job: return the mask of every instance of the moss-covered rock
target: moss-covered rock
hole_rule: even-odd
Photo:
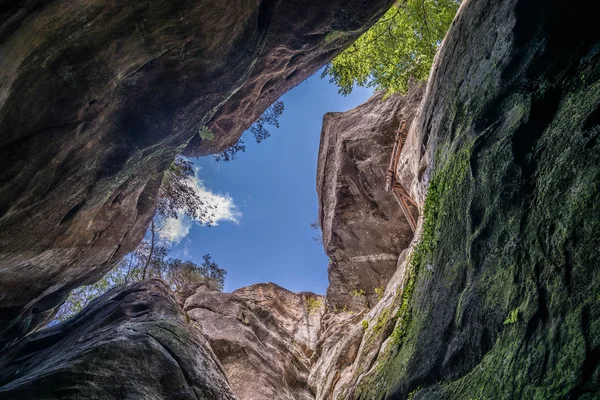
[[[600,112],[600,31],[596,28],[588,2],[494,1],[465,2],[440,52],[415,131],[422,146],[421,165],[426,161],[428,168],[415,174],[428,189],[421,240],[413,252],[411,278],[401,295],[409,302],[402,304],[390,349],[379,357],[378,365],[355,390],[355,399],[401,398],[488,399],[531,399],[598,398],[600,387],[600,277],[596,274],[600,252],[599,154]]]

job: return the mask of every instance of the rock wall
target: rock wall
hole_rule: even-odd
[[[437,57],[418,116],[413,123],[399,166],[401,181],[425,211],[416,231],[416,238],[378,305],[364,317],[365,332],[358,353],[331,393],[333,399],[454,399],[477,398],[500,399],[594,399],[600,392],[600,324],[598,264],[599,250],[597,233],[600,224],[598,136],[600,132],[600,31],[593,20],[590,2],[494,1],[464,1]]]
[[[272,0],[254,1],[183,0],[178,2],[83,0],[65,2],[31,1],[25,2],[7,1],[0,6],[0,346],[27,333],[44,322],[72,288],[97,280],[140,241],[153,213],[163,171],[187,145],[189,154],[206,154],[221,150],[238,139],[244,129],[275,99],[325,64],[375,21],[391,4],[392,0],[360,1]],[[199,128],[208,125],[215,131],[214,143],[199,143]]]
[[[393,194],[385,192],[386,174],[400,125],[403,120],[410,126],[421,100],[423,90],[415,85],[406,96],[392,95],[384,101],[382,93],[375,95],[364,104],[344,113],[329,113],[324,116],[318,160],[317,181],[317,191],[319,199],[319,219],[322,229],[324,249],[330,258],[328,269],[329,283],[327,298],[329,308],[356,312],[376,304],[380,295],[375,290],[383,290],[396,270],[398,256],[410,243],[414,234]]]
[[[179,307],[169,289],[160,280],[150,280],[110,291],[94,301],[79,314],[66,322],[30,335],[0,354],[0,398],[13,400],[46,399],[108,399],[191,399],[236,400],[221,366],[199,328]]]
[[[314,398],[307,382],[311,364],[310,359],[315,352],[317,335],[320,331],[320,320],[324,310],[324,298],[310,293],[293,293],[272,283],[249,286],[229,293],[208,290],[205,286],[184,289],[178,296],[184,309],[192,319],[200,325],[203,333],[223,366],[235,394],[241,400],[268,399],[295,400],[310,400]]]

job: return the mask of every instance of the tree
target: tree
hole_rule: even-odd
[[[377,90],[384,90],[388,93],[399,92],[403,93],[407,91],[410,79],[423,80],[427,78],[435,55],[458,9],[459,1],[455,0],[400,0],[395,3],[381,19],[348,48],[328,64],[322,73],[322,77],[329,76],[331,82],[337,85],[341,94],[348,95],[354,86],[373,87]],[[331,32],[328,36],[331,41],[338,40],[344,33]]]
[[[168,218],[178,218],[178,212],[181,211],[190,218],[205,221],[210,225],[216,206],[207,204],[197,193],[194,186],[191,183],[191,178],[195,175],[192,162],[183,157],[177,157],[165,173],[159,190],[156,216],[161,220]]]
[[[248,130],[252,133],[256,143],[260,143],[270,136],[270,132],[266,129],[265,125],[272,125],[279,129],[279,118],[282,114],[284,110],[284,103],[279,100],[274,103],[252,124]],[[243,140],[240,138],[236,143],[227,149],[215,155],[215,160],[227,162],[233,160],[238,152],[245,152],[246,148]]]
[[[208,254],[203,257],[203,263],[198,265],[190,261],[184,261],[177,259],[167,259],[169,251],[168,244],[160,234],[167,218],[178,218],[181,212],[191,218],[201,219],[210,225],[216,207],[209,205],[199,196],[190,180],[194,175],[193,164],[188,160],[179,156],[164,174],[158,196],[157,209],[144,238],[135,250],[125,256],[117,266],[96,283],[80,287],[72,291],[57,313],[55,320],[64,321],[81,310],[92,300],[114,287],[149,278],[162,278],[174,291],[187,283],[205,282],[213,289],[223,290],[226,271],[218,267]]]
[[[209,254],[203,255],[203,264],[197,265],[190,261],[183,261],[179,259],[170,259],[165,264],[164,279],[171,284],[174,289],[179,289],[187,283],[206,283],[212,289],[221,291],[223,290],[225,278],[227,272],[221,268],[214,262]]]

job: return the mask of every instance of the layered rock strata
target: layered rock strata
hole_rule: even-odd
[[[334,388],[326,395],[341,399],[377,399],[390,398],[433,399],[497,398],[595,399],[600,392],[599,321],[597,260],[600,256],[596,233],[600,223],[598,137],[600,130],[600,32],[594,23],[589,2],[465,1],[438,54],[418,115],[413,123],[398,165],[400,181],[424,211],[414,241],[380,303],[364,318],[365,333],[351,366],[344,369]]]
[[[394,195],[385,191],[386,175],[398,132],[403,122],[408,126],[412,123],[421,100],[423,89],[415,85],[406,96],[395,94],[383,101],[383,93],[379,93],[355,109],[342,113],[329,113],[324,116],[318,160],[317,191],[319,199],[319,217],[325,250],[330,259],[328,268],[329,286],[327,294],[329,308],[356,312],[376,304],[392,275],[396,272],[398,256],[409,244],[413,237],[413,232]]]
[[[320,320],[324,310],[324,301],[322,297],[309,293],[293,293],[273,284],[258,284],[229,293],[208,290],[205,286],[184,289],[185,294],[180,296],[183,308],[191,318],[202,327],[202,331],[221,363],[236,395],[242,400],[265,399],[298,400],[315,399],[307,383],[311,364],[310,359],[315,351],[317,335],[320,331]]]

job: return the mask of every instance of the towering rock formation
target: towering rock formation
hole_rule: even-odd
[[[317,190],[319,198],[319,218],[321,225],[325,250],[330,259],[328,268],[329,286],[327,293],[328,306],[333,309],[357,311],[375,304],[397,268],[398,256],[409,244],[413,236],[412,230],[393,194],[385,192],[386,174],[398,131],[403,121],[410,126],[421,100],[423,90],[419,87],[413,87],[407,96],[393,95],[384,101],[382,93],[376,95],[355,109],[342,113],[327,113],[324,118],[318,159]]]
[[[419,113],[412,125],[399,165],[399,180],[422,206],[424,214],[407,258],[401,257],[399,267],[381,302],[364,318],[365,333],[353,363],[344,369],[348,377],[330,392],[331,398],[368,399],[396,398],[429,399],[499,398],[594,399],[600,392],[600,325],[598,260],[600,253],[597,232],[600,228],[600,166],[598,138],[600,134],[600,34],[588,1],[563,2],[478,0],[464,2],[438,54]]]
[[[257,1],[185,0],[175,2],[86,0],[64,2],[30,1],[24,3],[10,0],[0,4],[0,346],[27,333],[46,320],[70,289],[98,279],[139,242],[154,211],[161,175],[177,154],[188,146],[188,153],[205,154],[220,150],[238,139],[244,129],[275,99],[317,70],[378,19],[393,0],[335,0],[326,2],[314,0]],[[214,143],[199,143],[198,129],[207,125],[215,131]]]

